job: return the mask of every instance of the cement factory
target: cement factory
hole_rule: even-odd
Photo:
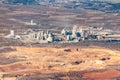
[[[55,42],[66,43],[74,42],[89,41],[104,41],[102,40],[107,41],[120,41],[120,31],[115,31],[108,29],[103,29],[103,27],[93,27],[95,26],[90,27],[86,27],[78,26],[74,25],[72,28],[68,27],[65,28],[58,33],[53,32],[48,30],[40,30],[36,29],[34,30],[30,29],[25,32],[21,34],[15,34],[14,30],[11,30],[9,35],[5,36],[5,38],[8,38],[20,40],[25,42],[34,43],[51,43]]]

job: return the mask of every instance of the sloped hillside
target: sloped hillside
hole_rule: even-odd
[[[13,51],[9,52],[1,53],[0,56],[5,59],[0,60],[0,72],[1,74],[20,75],[25,75],[32,74],[30,75],[41,74],[60,73],[64,73],[74,71],[87,71],[102,70],[106,70],[104,69],[111,70],[111,69],[115,72],[117,72],[113,70],[119,69],[120,70],[120,68],[115,66],[116,65],[120,64],[120,56],[119,51],[114,51],[107,49],[98,47],[94,48],[58,48],[60,49],[54,48],[43,48],[35,47],[37,48],[19,47],[9,47]],[[120,76],[120,74],[120,72],[118,71],[117,71],[119,74],[115,74],[107,77],[105,78],[107,79]],[[89,73],[82,75],[86,78],[88,78],[90,74]],[[91,76],[91,78],[95,78],[97,77]],[[113,66],[114,64],[114,67],[111,67],[111,65]],[[6,49],[0,48],[4,50]],[[96,74],[98,77],[100,76]]]
[[[37,0],[4,0],[3,3],[16,4],[25,4],[23,5],[32,4],[37,4]]]

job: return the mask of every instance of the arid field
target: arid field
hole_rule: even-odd
[[[70,48],[72,47],[60,48],[42,47],[14,47],[11,46],[7,47],[2,47],[0,50],[4,52],[0,54],[0,68],[1,78],[3,78],[6,80],[8,77],[8,80],[17,80],[15,79],[22,80],[29,80],[28,75],[29,77],[33,77],[33,79],[31,78],[31,80],[39,80],[49,80],[47,79],[54,80],[73,80],[71,75],[77,79],[74,80],[93,80],[91,79],[98,80],[106,80],[110,79],[117,80],[113,78],[115,78],[120,77],[120,70],[119,66],[120,62],[120,51],[107,49],[105,48],[100,47],[80,48]],[[54,75],[58,75],[56,79]],[[5,52],[6,49],[10,51],[6,52],[8,51]]]
[[[84,26],[95,26],[104,27],[105,29],[120,30],[119,28],[120,26],[119,21],[120,23],[120,15],[117,13],[106,13],[101,11],[91,10],[87,10],[82,8],[76,9],[68,9],[61,7],[60,8],[56,7],[51,7],[39,5],[27,5],[29,6],[21,5],[23,6],[17,5],[0,5],[0,36],[2,36],[9,32],[9,30],[14,29],[16,33],[19,33],[24,32],[28,29],[30,28],[33,29],[48,29],[61,30],[65,27],[73,27],[73,25]],[[27,25],[24,23],[29,22],[30,22],[31,19],[38,24],[37,26],[33,26]]]

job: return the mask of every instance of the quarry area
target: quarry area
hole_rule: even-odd
[[[1,74],[0,78],[3,80],[40,80],[49,80],[47,79],[54,80],[88,80],[86,79],[97,80],[101,79],[104,80],[113,80],[120,79],[119,77],[120,75],[120,67],[119,69],[120,59],[120,51],[116,50],[111,50],[106,48],[98,47],[93,46],[88,48],[82,47],[69,47],[63,48],[45,47],[21,47],[14,47],[10,46],[8,47],[4,47],[0,48],[1,53],[0,56],[0,74]],[[6,51],[4,50],[10,50],[8,51],[4,52]]]

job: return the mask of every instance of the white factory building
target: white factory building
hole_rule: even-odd
[[[26,33],[15,35],[14,30],[10,30],[10,35],[9,33],[6,37],[5,35],[5,38],[18,39],[25,42],[38,43],[45,43],[60,42],[73,42],[88,41],[100,41],[105,40],[103,41],[107,40],[105,41],[110,40],[120,40],[120,32],[118,31],[113,31],[109,29],[104,29],[101,27],[94,27],[96,26],[89,27],[77,26],[75,24],[72,28],[68,29],[69,28],[63,28],[65,29],[61,30],[61,33],[54,33],[50,32],[47,30],[34,30],[30,29],[25,32]]]

